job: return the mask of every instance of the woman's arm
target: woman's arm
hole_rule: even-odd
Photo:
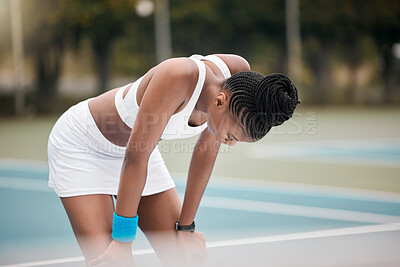
[[[183,102],[188,95],[191,88],[194,88],[197,81],[198,72],[197,67],[191,60],[185,59],[171,59],[160,64],[156,73],[154,73],[143,97],[127,146],[125,157],[122,168],[118,192],[118,197],[116,207],[116,214],[125,217],[132,217],[136,216],[139,203],[146,180],[147,174],[147,166],[149,158],[152,152],[160,139],[169,119]]]
[[[209,133],[208,128],[203,131],[198,140],[195,147],[190,164],[185,195],[181,216],[179,221],[180,225],[190,225],[193,221],[203,194],[211,174],[221,143],[217,140]],[[250,71],[250,64],[242,57],[237,55],[225,54],[215,54],[219,57],[226,63],[230,70],[232,75],[241,71]]]
[[[180,225],[190,225],[193,221],[202,197],[210,177],[221,143],[210,134],[207,127],[201,134],[194,148],[189,168],[188,176],[184,200],[181,214],[179,222]]]
[[[197,67],[193,61],[189,59],[171,59],[164,62],[157,66],[143,96],[137,116],[128,142],[125,156],[121,172],[116,209],[116,214],[123,217],[136,217],[139,203],[146,180],[147,174],[147,165],[151,154],[160,139],[169,119],[190,94],[190,90],[195,87],[198,77],[198,71]],[[113,240],[104,252],[91,262],[91,266],[128,266],[132,264],[132,255],[131,248],[132,242],[122,242]]]

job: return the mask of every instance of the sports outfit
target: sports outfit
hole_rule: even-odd
[[[98,128],[90,112],[88,104],[90,98],[71,107],[58,119],[51,132],[48,141],[49,187],[53,188],[59,197],[66,197],[93,194],[104,194],[117,195],[120,175],[126,148],[114,144],[107,140]],[[210,61],[217,65],[226,79],[230,77],[229,67],[218,57],[213,55],[208,56],[194,55],[190,57],[198,66],[199,74],[197,84],[189,101],[181,111],[171,116],[162,134],[161,139],[167,140],[187,138],[200,134],[207,126],[207,122],[194,128],[188,125],[189,118],[197,102],[204,84],[206,73],[204,60]],[[173,188],[175,184],[170,175],[157,145],[152,152],[148,162],[146,183],[142,194],[143,196],[155,194]],[[123,122],[132,129],[139,109],[136,98],[136,93],[143,76],[135,82],[119,88],[115,96],[115,105],[118,113]],[[131,84],[131,88],[123,98],[124,92]]]

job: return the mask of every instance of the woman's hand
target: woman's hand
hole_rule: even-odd
[[[182,253],[186,262],[192,265],[196,266],[204,264],[207,260],[206,240],[203,234],[197,231],[193,232],[177,231],[177,237],[178,246]]]
[[[114,240],[112,241],[106,250],[100,255],[94,259],[90,262],[90,266],[94,267],[115,266],[131,267],[134,266],[134,262],[132,254],[132,242],[121,242]]]

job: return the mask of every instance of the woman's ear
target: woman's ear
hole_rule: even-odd
[[[215,98],[214,102],[217,108],[218,108],[222,107],[226,102],[227,104],[227,98],[228,100],[226,93],[221,91],[221,92],[218,93],[215,97]]]

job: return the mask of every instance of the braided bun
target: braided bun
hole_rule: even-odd
[[[276,73],[265,76],[262,81],[258,85],[256,91],[256,101],[255,105],[256,109],[260,114],[262,119],[271,126],[276,126],[280,125],[287,120],[291,118],[297,105],[301,102],[298,99],[297,90],[294,85],[285,75]]]
[[[233,114],[237,117],[244,127],[247,136],[254,141],[259,140],[267,134],[273,126],[281,125],[285,121],[291,118],[297,105],[299,103],[297,90],[295,86],[285,75],[276,73],[265,76],[257,72],[249,71],[237,73],[225,81],[225,86],[231,96],[229,104],[229,108]]]

